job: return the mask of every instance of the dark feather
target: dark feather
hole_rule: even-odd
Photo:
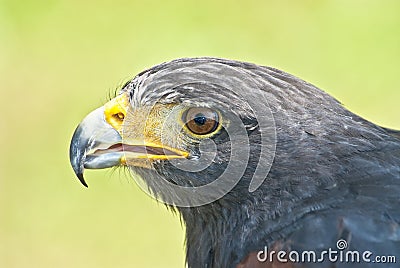
[[[318,252],[335,247],[338,239],[346,239],[351,250],[368,250],[377,255],[397,255],[400,251],[400,132],[382,128],[346,110],[338,101],[314,86],[296,77],[276,69],[247,63],[211,58],[193,59],[181,59],[159,65],[141,73],[123,89],[132,91],[145,86],[149,78],[156,86],[147,88],[140,96],[141,100],[159,99],[161,95],[169,102],[200,101],[214,104],[240,116],[246,127],[251,143],[249,164],[241,180],[233,190],[221,199],[205,206],[188,208],[176,208],[181,214],[186,226],[187,261],[190,267],[272,267],[372,267],[373,264],[320,263],[316,264],[257,264],[254,258],[255,252],[280,244],[283,250],[314,250]],[[260,130],[252,109],[244,104],[239,94],[247,81],[238,81],[236,89],[225,86],[238,77],[232,77],[233,70],[246,74],[254,84],[248,86],[256,87],[268,96],[268,103],[274,118],[277,137],[276,153],[272,167],[264,183],[254,192],[248,192],[249,183],[260,156]],[[192,175],[178,170],[165,163],[158,166],[157,172],[139,169],[138,173],[145,178],[161,176],[181,185],[193,185],[207,183],[223,171],[229,158],[229,147],[222,132],[215,140],[219,147],[216,163],[204,171]],[[157,193],[165,197],[169,192]],[[149,186],[157,191],[156,185]],[[384,267],[396,267],[388,264]]]

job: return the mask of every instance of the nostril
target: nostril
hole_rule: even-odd
[[[120,112],[115,114],[112,116],[118,120],[122,120],[120,121],[124,120],[125,115],[123,114],[125,113]]]

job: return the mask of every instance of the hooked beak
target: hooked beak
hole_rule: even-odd
[[[128,103],[126,94],[122,94],[103,106],[89,113],[78,126],[73,135],[70,146],[70,162],[75,173],[79,180],[84,186],[88,187],[83,175],[85,169],[100,169],[126,165],[150,167],[143,165],[143,160],[164,160],[178,158],[187,158],[189,153],[159,143],[151,142],[147,142],[145,136],[143,140],[123,141],[123,120],[127,113]]]

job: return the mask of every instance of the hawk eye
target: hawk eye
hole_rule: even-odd
[[[183,117],[183,121],[188,129],[193,133],[199,135],[204,135],[209,134],[216,130],[219,124],[218,117],[218,113],[208,108],[200,107],[196,107],[194,108],[190,108],[184,112]]]

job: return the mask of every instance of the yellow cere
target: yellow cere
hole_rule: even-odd
[[[123,121],[126,116],[130,104],[129,101],[129,95],[126,93],[124,93],[114,98],[104,105],[104,112],[105,120],[115,129],[121,134],[122,134],[122,129]]]

